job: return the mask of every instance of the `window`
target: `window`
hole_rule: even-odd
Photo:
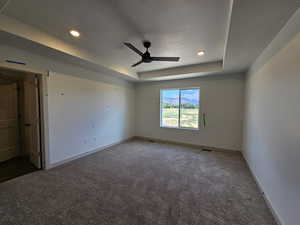
[[[160,119],[161,117],[160,125],[161,127],[178,128],[182,128],[199,129],[199,110],[200,94],[200,90],[196,88],[192,88],[190,89],[175,89],[161,90],[160,103]]]

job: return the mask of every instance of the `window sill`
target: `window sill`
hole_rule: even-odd
[[[174,127],[160,126],[160,128],[174,129],[185,130],[195,131],[199,131],[199,128],[190,128],[178,127]]]

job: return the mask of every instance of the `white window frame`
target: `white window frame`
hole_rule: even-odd
[[[198,130],[200,129],[201,121],[200,123],[201,113],[201,108],[202,110],[201,103],[201,91],[199,87],[192,87],[188,88],[174,88],[164,89],[160,89],[160,128],[167,128],[176,129],[193,130]],[[186,127],[181,127],[180,123],[181,103],[181,91],[184,90],[191,90],[193,89],[197,89],[199,94],[199,98],[198,96],[199,101],[198,106],[199,104],[198,115],[198,128]],[[178,124],[177,128],[176,126],[163,126],[162,123],[162,95],[163,91],[167,91],[170,90],[179,90],[179,107]]]

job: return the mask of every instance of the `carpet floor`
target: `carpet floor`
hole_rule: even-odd
[[[38,171],[0,184],[0,225],[7,225],[277,225],[265,203],[245,162],[240,153],[206,152],[187,147],[165,144],[154,143],[138,140],[133,140],[47,171]]]

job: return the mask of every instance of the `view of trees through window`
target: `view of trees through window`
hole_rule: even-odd
[[[168,90],[161,90],[161,127],[170,127],[191,128],[198,128],[199,122],[199,100],[200,94],[199,89],[172,89]]]

